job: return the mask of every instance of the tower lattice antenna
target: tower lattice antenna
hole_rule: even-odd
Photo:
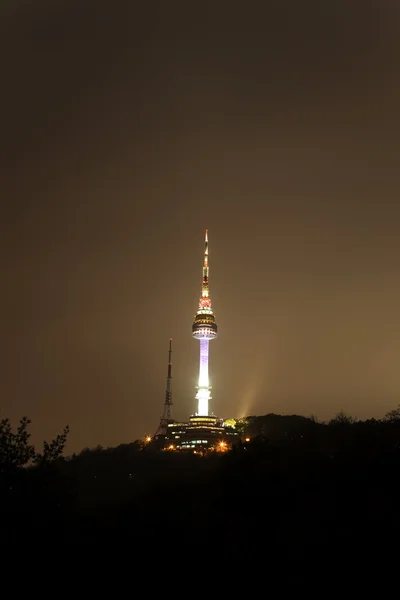
[[[171,360],[172,350],[172,338],[170,338],[169,345],[168,371],[167,378],[167,384],[165,393],[164,412],[163,417],[168,420],[172,420],[172,385],[171,387],[172,379],[172,364]]]
[[[168,424],[173,422],[172,413],[172,358],[172,338],[170,338],[169,345],[168,363],[167,380],[165,395],[164,408],[163,415],[160,420],[160,424],[156,433],[154,437],[167,434]]]

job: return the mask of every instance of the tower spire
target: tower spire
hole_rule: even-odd
[[[204,298],[208,298],[209,294],[209,287],[208,280],[209,276],[208,257],[208,230],[206,230],[205,235],[205,242],[204,259],[203,268],[202,291],[202,297],[200,303]]]
[[[172,338],[170,338],[169,343],[168,364],[167,377],[167,381],[165,395],[164,408],[163,415],[160,420],[160,424],[154,438],[161,435],[165,436],[167,434],[168,424],[173,422],[172,413],[172,362],[171,358],[172,352]]]

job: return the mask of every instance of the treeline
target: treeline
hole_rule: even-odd
[[[23,447],[30,442],[25,436],[0,435],[0,475],[2,514],[9,515],[1,532],[7,545],[19,544],[22,535],[36,541],[92,548],[121,546],[128,543],[150,552],[154,546],[185,553],[185,548],[196,548],[196,553],[223,552],[224,557],[244,559],[255,553],[268,559],[278,556],[283,560],[316,559],[322,555],[333,557],[386,551],[400,532],[400,410],[396,409],[380,420],[357,421],[341,413],[328,423],[319,423],[316,419],[293,416],[268,415],[240,420],[241,442],[229,452],[202,457],[198,455],[156,451],[140,441],[111,448],[87,449],[69,458],[61,458],[66,431],[52,443],[53,453],[41,453],[25,462]],[[10,461],[10,453],[22,457],[19,461]]]
[[[320,422],[314,417],[309,418],[296,415],[284,416],[271,413],[264,416],[250,416],[237,420],[237,428],[244,437],[277,445],[302,445],[313,444],[322,452],[334,452],[340,449],[352,447],[360,451],[373,450],[376,445],[383,447],[397,447],[400,443],[400,407],[387,413],[383,419],[357,420],[343,412],[338,413],[335,417],[328,422]]]

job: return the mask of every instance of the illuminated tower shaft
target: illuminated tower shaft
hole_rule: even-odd
[[[208,232],[206,229],[205,240],[205,246],[203,270],[202,289],[198,310],[195,316],[192,328],[192,333],[194,338],[200,340],[200,359],[199,378],[196,397],[198,404],[198,416],[209,416],[209,401],[211,398],[211,387],[209,384],[208,365],[209,351],[209,341],[213,339],[217,336],[217,327],[212,309],[211,300],[209,293],[209,277],[208,254]]]
[[[209,339],[200,339],[200,363],[199,374],[198,391],[195,398],[198,400],[198,414],[202,416],[208,416],[209,405],[209,401],[211,398],[211,387],[209,384],[208,363],[209,351]]]

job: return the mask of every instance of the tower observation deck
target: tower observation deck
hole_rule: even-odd
[[[209,269],[208,260],[209,256],[208,243],[208,230],[206,230],[205,237],[205,244],[201,296],[199,302],[199,307],[195,315],[192,327],[192,334],[194,338],[200,341],[200,356],[199,377],[196,398],[198,402],[198,408],[197,415],[202,416],[209,416],[209,401],[211,398],[211,387],[209,383],[208,363],[209,359],[209,342],[217,337],[217,326],[212,307],[209,291]]]

